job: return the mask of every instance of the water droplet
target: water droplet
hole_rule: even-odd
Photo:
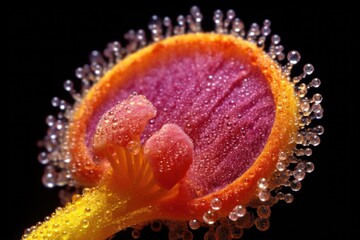
[[[291,193],[287,193],[286,195],[285,193],[284,200],[286,203],[292,203],[294,199],[293,195]]]
[[[89,224],[89,221],[85,219],[83,221],[82,219],[81,226],[84,228],[88,228]]]
[[[91,209],[87,207],[84,209],[85,214],[88,216],[90,215]]]
[[[310,82],[310,86],[315,87],[313,88],[318,88],[321,84],[321,80],[319,78],[315,78]]]
[[[258,187],[263,190],[267,189],[268,187],[268,183],[266,179],[264,178],[262,178],[258,180]]]
[[[135,229],[132,231],[132,236],[135,240],[136,239],[140,238],[141,232],[139,230]]]
[[[310,173],[314,171],[315,167],[313,163],[311,162],[306,162],[306,166],[305,171],[308,173]]]
[[[233,211],[229,213],[228,218],[232,221],[236,221],[238,218],[237,214]]]
[[[40,152],[38,156],[38,160],[41,164],[45,165],[49,163],[48,156],[47,158],[47,153],[45,152],[41,152],[41,154]]]
[[[308,74],[306,75],[310,75],[312,74],[314,70],[314,66],[311,64],[305,64],[303,68],[304,73]]]
[[[257,209],[257,213],[260,218],[266,218],[270,217],[271,213],[271,210],[269,206],[264,205],[260,205]]]
[[[293,191],[299,191],[301,188],[301,182],[297,180],[293,180],[292,182],[291,180],[290,187]]]
[[[212,209],[215,210],[219,210],[221,208],[222,204],[221,200],[217,198],[214,198],[212,199],[210,204]]]
[[[272,35],[271,39],[272,43],[276,45],[280,43],[281,39],[279,35],[275,34],[273,35]]]
[[[300,169],[296,169],[293,174],[295,179],[299,181],[302,181],[304,179],[306,174],[304,170]]]
[[[58,107],[60,103],[60,99],[57,97],[53,97],[53,99],[51,101],[52,106],[54,107]]]
[[[235,207],[234,210],[233,210],[238,217],[243,217],[246,213],[246,208],[241,205],[239,205]]]
[[[140,153],[141,149],[141,145],[139,141],[130,141],[127,145],[127,149],[134,155],[136,155]]]
[[[208,210],[210,211],[208,211],[203,214],[203,218],[204,222],[210,225],[214,224],[217,219],[217,217],[215,213],[215,212]]]
[[[151,223],[151,227],[152,231],[157,232],[159,232],[162,228],[162,223],[160,221],[156,220],[152,222]]]
[[[70,80],[66,80],[64,83],[64,88],[65,90],[70,92],[71,91],[73,90],[73,82]]]
[[[270,224],[269,219],[265,218],[257,218],[255,221],[255,225],[258,230],[262,231],[266,231],[270,226]]]
[[[230,230],[231,237],[234,239],[240,239],[243,235],[244,232],[242,231],[244,230],[235,226],[232,226]]]
[[[194,219],[195,220],[190,220],[189,223],[189,227],[194,230],[198,229],[200,226],[200,225],[199,221],[198,221]]]
[[[301,57],[299,52],[295,51],[290,51],[287,56],[288,61],[292,64],[293,64],[293,65],[298,63],[300,61]]]
[[[281,162],[278,162],[276,165],[277,170],[281,172],[285,170],[286,166],[285,163]]]
[[[260,201],[264,202],[270,199],[270,192],[265,190],[261,191],[260,191],[258,195],[258,196],[260,200]]]

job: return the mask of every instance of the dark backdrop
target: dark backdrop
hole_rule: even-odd
[[[74,69],[87,62],[90,51],[103,49],[108,42],[121,39],[124,32],[131,28],[137,29],[146,27],[151,15],[170,16],[174,19],[179,14],[186,14],[194,3],[188,4],[181,1],[174,3],[150,3],[142,4],[131,0],[123,7],[101,2],[79,6],[44,5],[37,7],[14,6],[5,8],[5,34],[1,34],[4,41],[5,63],[1,77],[2,86],[1,119],[5,120],[1,142],[5,151],[1,160],[7,164],[2,168],[3,184],[6,190],[3,194],[7,237],[2,239],[19,239],[24,229],[36,223],[51,213],[58,204],[57,189],[46,189],[41,185],[42,167],[37,161],[38,150],[36,144],[37,140],[43,137],[46,129],[44,118],[55,110],[50,106],[50,101],[53,96],[66,97],[62,82],[69,78],[74,79]],[[357,239],[350,234],[354,226],[359,224],[358,217],[355,213],[356,205],[351,205],[357,195],[356,179],[350,178],[350,172],[355,156],[349,152],[358,145],[359,129],[353,119],[358,108],[355,103],[356,93],[350,93],[359,79],[353,70],[356,57],[352,43],[352,31],[358,31],[351,26],[356,14],[349,8],[341,7],[314,9],[293,7],[281,8],[274,3],[272,8],[246,8],[240,3],[226,1],[210,2],[197,4],[201,9],[207,21],[211,21],[213,11],[218,8],[226,10],[232,7],[247,26],[254,21],[261,23],[266,18],[271,19],[273,32],[281,35],[283,44],[287,50],[295,49],[301,52],[303,63],[312,62],[315,67],[315,75],[322,80],[321,92],[324,97],[325,116],[322,123],[325,127],[321,145],[315,149],[312,159],[317,170],[304,179],[302,190],[295,194],[295,202],[289,205],[282,203],[272,209],[271,228],[268,232],[246,231],[243,239]],[[165,232],[149,235],[154,239],[164,239]]]

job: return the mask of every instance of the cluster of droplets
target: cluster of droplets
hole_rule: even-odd
[[[66,143],[67,141],[67,135],[68,121],[70,117],[72,109],[71,105],[64,100],[54,97],[51,102],[52,106],[59,109],[60,111],[57,116],[51,115],[47,116],[45,120],[48,127],[47,133],[43,140],[39,142],[39,146],[44,148],[44,151],[40,152],[38,156],[38,160],[41,164],[46,165],[42,179],[43,184],[47,187],[51,188],[57,186],[63,186],[65,185],[74,186],[75,182],[72,178],[70,168],[69,169],[70,158]]]
[[[229,238],[238,239],[242,237],[244,229],[254,226],[263,231],[269,228],[270,207],[281,200],[290,203],[294,200],[293,193],[283,193],[282,188],[287,187],[296,192],[300,190],[302,181],[306,175],[314,170],[314,164],[302,158],[312,154],[311,146],[316,146],[320,144],[320,137],[325,129],[320,125],[312,127],[312,121],[323,118],[322,97],[318,92],[308,97],[311,88],[318,88],[321,83],[320,79],[314,78],[306,83],[302,81],[314,72],[313,64],[305,64],[302,73],[296,76],[291,76],[294,65],[298,64],[301,58],[298,51],[289,51],[286,56],[279,35],[275,34],[271,35],[271,21],[265,20],[262,26],[254,22],[247,31],[241,19],[237,18],[234,10],[228,10],[225,15],[221,10],[215,10],[213,20],[215,24],[214,31],[220,34],[228,34],[245,39],[256,44],[260,48],[265,50],[267,38],[270,38],[266,53],[281,65],[283,74],[292,82],[296,94],[299,99],[299,130],[297,134],[291,141],[296,143],[297,147],[291,152],[280,152],[275,172],[270,179],[259,178],[257,195],[248,206],[236,205],[226,219],[218,217],[218,212],[221,208],[221,200],[217,198],[211,200],[210,209],[204,213],[202,220],[191,219],[187,225],[169,222],[163,222],[169,229],[169,239],[193,239],[193,234],[187,229],[195,230],[202,226],[209,226],[209,231],[204,235],[204,239],[225,239]],[[81,82],[80,92],[75,90],[73,81],[65,80],[64,87],[74,101],[73,107],[65,101],[55,97],[51,100],[52,105],[60,110],[56,116],[50,115],[45,119],[49,129],[46,135],[39,145],[46,150],[39,154],[38,159],[40,163],[46,165],[43,178],[43,182],[46,187],[63,186],[77,186],[72,178],[69,166],[71,159],[67,145],[67,133],[68,124],[72,119],[72,113],[89,89],[108,71],[118,62],[128,55],[152,43],[174,35],[202,32],[201,24],[203,16],[198,7],[194,6],[186,16],[178,15],[175,25],[169,17],[161,18],[157,16],[153,16],[148,26],[150,35],[144,29],[128,31],[123,38],[128,42],[124,46],[118,41],[110,42],[102,53],[94,50],[90,55],[90,63],[76,69],[75,75]],[[135,228],[131,235],[136,239],[140,237],[140,229]],[[151,228],[155,231],[161,222],[157,221]],[[34,230],[36,226],[26,230],[25,235]],[[284,60],[288,62],[282,64]]]

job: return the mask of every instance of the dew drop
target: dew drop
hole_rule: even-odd
[[[271,213],[271,210],[269,206],[264,205],[260,205],[257,209],[257,215],[261,218],[266,218],[270,217]]]
[[[239,218],[238,217],[234,211],[233,211],[229,213],[228,217],[231,221],[235,221]]]
[[[261,231],[265,231],[270,227],[270,223],[268,218],[257,218],[255,221],[255,225],[257,229]]]
[[[131,232],[133,233],[131,234],[134,239],[136,239],[140,238],[141,232],[139,230],[135,229]]]
[[[70,92],[71,91],[73,90],[73,82],[70,80],[66,80],[64,83],[64,88],[65,90]]]
[[[311,64],[305,64],[303,68],[304,73],[308,74],[306,75],[310,75],[312,74],[314,70],[314,66]]]
[[[232,226],[230,230],[231,237],[234,239],[240,239],[243,235],[244,234],[243,229],[239,228],[235,226]]]
[[[134,155],[135,155],[139,154],[141,150],[141,146],[139,141],[130,141],[127,145],[127,149]]]
[[[238,217],[243,217],[246,213],[246,208],[241,205],[239,205],[235,207],[234,210],[233,210]]]
[[[160,221],[156,220],[152,222],[151,223],[151,227],[152,231],[157,232],[159,232],[162,228],[162,223]]]
[[[200,226],[200,225],[199,221],[198,221],[194,219],[195,220],[190,220],[189,223],[189,227],[194,230],[197,230]]]
[[[39,152],[38,159],[38,160],[41,164],[45,165],[49,163],[49,162],[46,152],[41,152],[40,154]]]
[[[299,181],[302,181],[305,177],[306,174],[304,170],[300,169],[296,169],[298,170],[295,170],[293,174],[295,179]]]
[[[210,225],[214,224],[217,219],[217,218],[216,214],[212,211],[208,210],[210,211],[208,211],[203,214],[203,218],[204,222]]]
[[[260,201],[264,202],[270,199],[270,195],[269,191],[263,190],[264,191],[260,191],[258,195],[258,196],[260,200]]]
[[[285,193],[284,200],[286,203],[292,203],[294,199],[293,195],[291,193],[287,193],[286,195]]]
[[[288,61],[292,64],[296,64],[300,61],[301,57],[299,52],[295,51],[290,51],[287,56]]]
[[[221,209],[222,204],[221,200],[217,198],[214,198],[212,199],[210,204],[212,209],[214,210],[218,210]]]
[[[89,221],[85,219],[83,220],[82,220],[81,224],[82,228],[86,228],[84,229],[88,228],[89,224]]]
[[[292,182],[291,180],[290,187],[293,191],[299,191],[301,188],[301,182],[297,180],[293,180]]]

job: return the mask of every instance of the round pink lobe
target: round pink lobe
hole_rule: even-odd
[[[145,158],[149,163],[152,169],[155,179],[160,186],[165,188],[170,189],[184,177],[190,166],[193,160],[193,144],[191,140],[180,127],[174,124],[165,124],[160,130],[152,135],[146,142],[144,148],[144,154]]]
[[[107,148],[105,147],[118,146],[126,147],[129,142],[133,140],[139,140],[140,136],[144,129],[148,121],[156,115],[156,110],[151,103],[143,96],[130,96],[129,98],[117,104],[105,113],[100,120],[96,128],[92,143],[93,150],[98,153]]]

